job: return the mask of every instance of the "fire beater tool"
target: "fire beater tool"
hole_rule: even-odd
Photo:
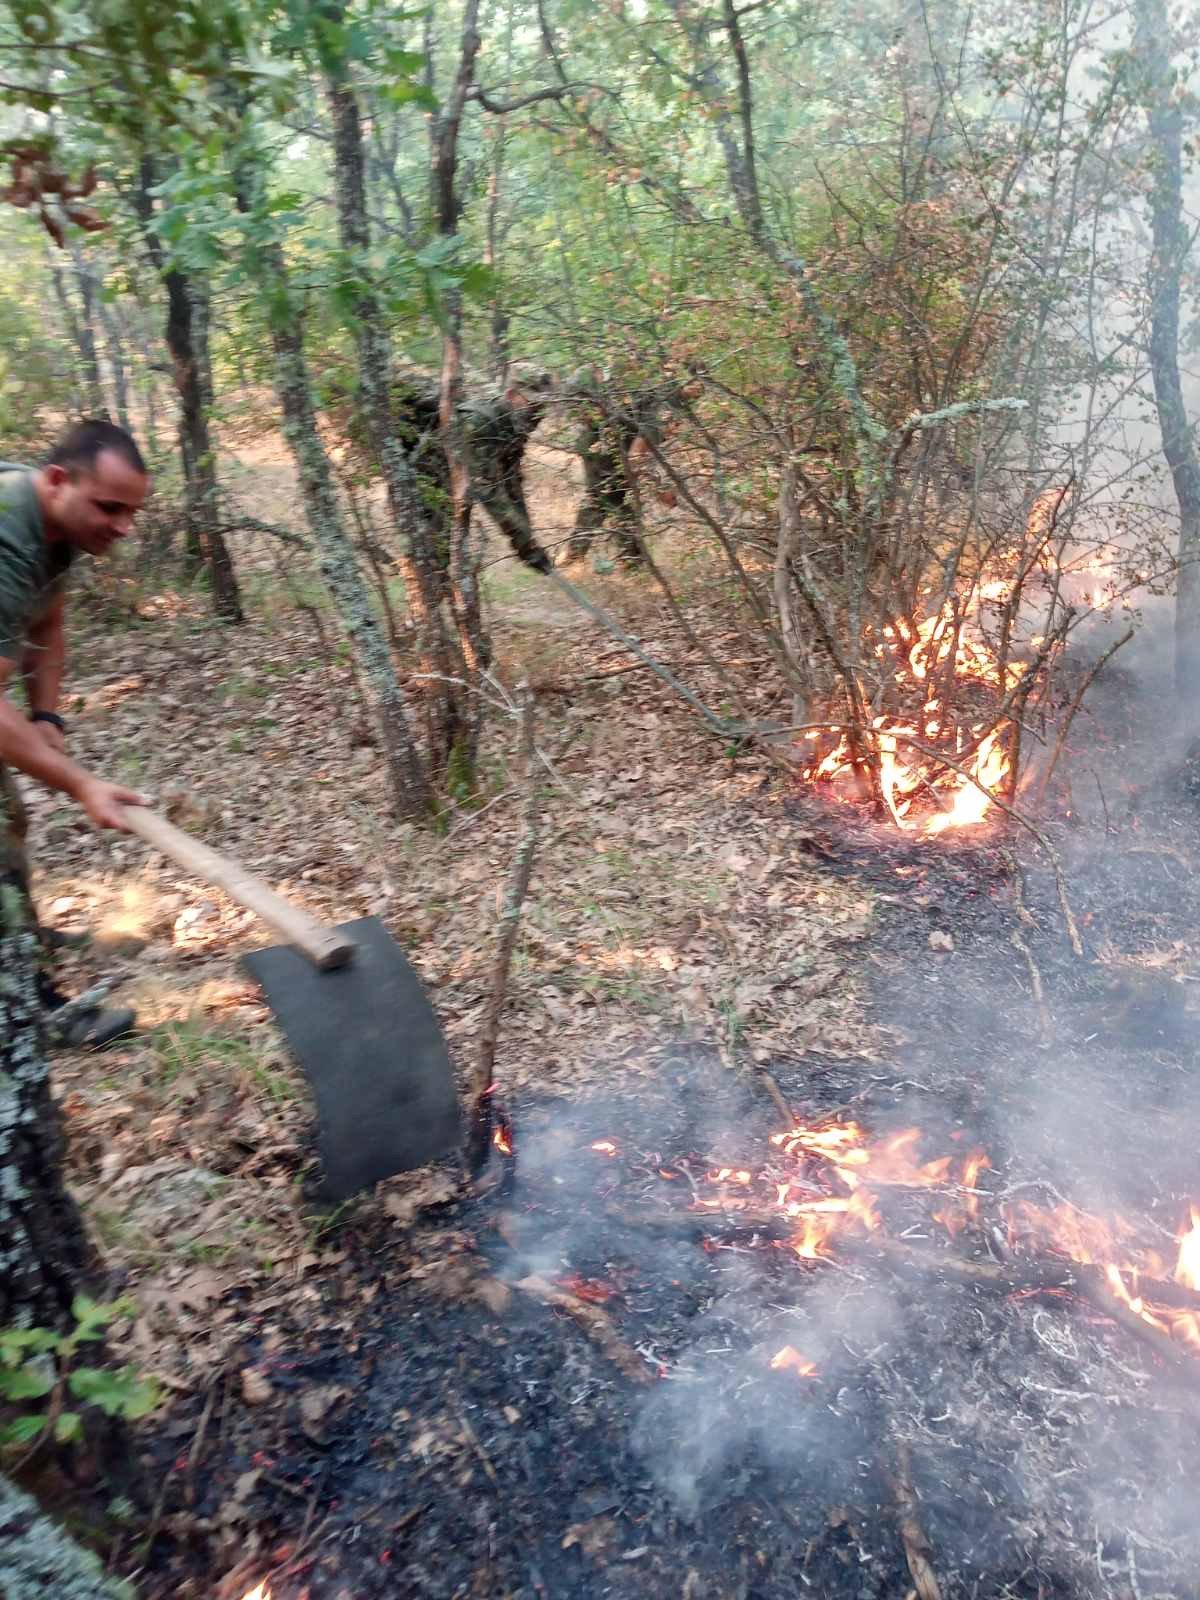
[[[315,1092],[323,1181],[319,1194],[323,1201],[338,1202],[388,1176],[417,1167],[449,1151],[459,1139],[460,1114],[451,1065],[439,1023],[412,967],[379,918],[365,917],[334,926],[324,925],[235,862],[187,834],[146,807],[128,807],[124,815],[131,831],[192,875],[222,889],[289,942],[244,955],[243,963],[259,984],[283,1034]]]

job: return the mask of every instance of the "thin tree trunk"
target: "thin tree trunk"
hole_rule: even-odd
[[[79,252],[74,252],[73,266],[80,299],[80,314],[77,324],[77,335],[90,411],[97,416],[110,417],[99,364],[95,332],[95,286],[93,278]]]
[[[150,461],[156,462],[160,455],[160,444],[158,434],[159,419],[158,415],[159,395],[153,357],[145,329],[142,309],[139,305],[134,322],[134,334],[140,359],[140,378],[145,416],[144,433]]]
[[[212,400],[206,289],[200,281],[175,269],[164,274],[168,305],[166,336],[174,367],[175,384],[180,398],[179,439],[187,489],[188,548],[191,559],[208,570],[215,613],[232,623],[243,621],[239,589],[228,547],[220,527],[216,461],[208,420]]]
[[[773,577],[774,595],[781,642],[794,675],[792,685],[791,721],[798,725],[808,720],[808,702],[798,686],[809,678],[808,654],[797,616],[791,563],[798,558],[800,537],[800,503],[793,441],[789,437],[781,472],[778,518],[778,533]]]
[[[80,1213],[65,1187],[62,1170],[63,1140],[59,1111],[51,1096],[37,977],[40,950],[17,837],[10,784],[0,773],[0,1328],[14,1325],[58,1329],[69,1327],[71,1302],[83,1283],[90,1259]]]
[[[1151,316],[1149,357],[1164,454],[1170,469],[1180,515],[1175,630],[1175,679],[1179,701],[1188,705],[1200,684],[1200,461],[1184,401],[1179,366],[1181,279],[1190,243],[1183,215],[1183,146],[1184,116],[1170,57],[1171,34],[1164,0],[1137,0],[1135,9],[1137,57],[1145,72],[1144,95],[1153,151],[1154,179],[1149,201],[1152,227],[1152,252],[1148,274]]]
[[[186,488],[187,549],[190,561],[208,570],[215,614],[238,624],[243,620],[240,592],[230,553],[221,529],[215,453],[207,421],[213,400],[208,338],[207,296],[204,282],[173,267],[168,269],[162,249],[153,228],[153,203],[150,193],[155,177],[151,160],[143,157],[135,198],[150,258],[161,275],[167,295],[166,342],[172,359],[174,378],[180,404],[178,435]]]
[[[327,456],[319,437],[299,315],[294,311],[278,318],[272,328],[276,389],[284,416],[283,430],[297,465],[309,528],[320,551],[320,569],[375,701],[395,806],[399,815],[417,819],[433,812],[433,800],[409,724],[403,692],[338,507]],[[274,244],[263,251],[272,298],[280,298],[287,285],[282,251]]]
[[[463,1161],[469,1177],[479,1174],[488,1156],[493,1124],[495,1061],[510,970],[518,934],[521,914],[532,876],[538,839],[539,801],[537,780],[538,766],[535,745],[535,701],[528,683],[522,682],[515,693],[520,719],[519,757],[524,801],[519,838],[510,869],[499,919],[489,994],[479,1032],[479,1051],[470,1089],[469,1125]]]
[[[72,245],[71,252],[77,274],[87,279],[91,287],[93,302],[103,335],[111,378],[117,423],[127,431],[131,431],[128,378],[121,333],[111,306],[105,301],[102,282],[94,261],[85,258],[77,245]]]
[[[58,253],[51,248],[47,254],[52,283],[68,335],[76,353],[76,372],[78,384],[75,390],[74,403],[76,411],[94,416],[108,416],[96,356],[94,336],[80,319],[59,263]]]
[[[490,663],[490,650],[484,632],[478,582],[479,556],[471,528],[473,504],[469,443],[461,415],[463,402],[462,305],[460,292],[453,288],[445,296],[439,403],[440,434],[448,470],[451,511],[451,599],[461,649],[472,681],[477,681]],[[447,241],[456,235],[462,208],[457,182],[459,130],[481,43],[478,27],[478,0],[465,0],[459,63],[453,87],[435,129],[432,165],[432,188],[439,235]],[[482,725],[483,698],[477,695],[468,709],[465,746],[459,749],[462,782],[473,787],[474,768]]]
[[[395,430],[392,402],[392,357],[390,338],[366,260],[369,242],[366,202],[364,143],[358,99],[342,65],[328,70],[328,97],[333,124],[339,230],[343,248],[358,261],[360,289],[354,306],[354,329],[358,348],[359,400],[373,451],[383,473],[393,524],[400,538],[400,562],[426,680],[423,695],[431,741],[430,760],[435,771],[445,770],[464,724],[459,692],[452,680],[461,676],[461,664],[451,647],[440,609],[441,573],[429,541],[417,479]]]
[[[436,806],[410,725],[408,709],[391,654],[343,520],[326,451],[320,437],[304,345],[302,310],[291,291],[283,250],[277,239],[269,238],[252,250],[250,257],[269,316],[276,392],[283,415],[283,431],[296,465],[308,526],[320,554],[319,567],[373,701],[396,814],[417,820],[432,815]],[[242,215],[254,215],[262,183],[254,150],[247,148],[238,156],[233,175],[235,202]]]
[[[491,168],[489,175],[486,202],[486,226],[483,261],[492,273],[488,363],[491,376],[500,387],[506,383],[510,359],[509,336],[510,319],[504,305],[498,283],[498,247],[500,227],[499,219],[502,191],[506,137],[504,119],[500,118],[494,131]]]

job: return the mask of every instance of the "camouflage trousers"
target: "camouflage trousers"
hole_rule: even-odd
[[[0,762],[0,879],[18,895],[23,923],[39,935],[40,954],[38,960],[40,978],[48,981],[50,968],[49,953],[42,938],[32,894],[30,861],[28,849],[28,814],[11,769]]]

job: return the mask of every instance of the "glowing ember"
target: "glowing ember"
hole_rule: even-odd
[[[579,1299],[595,1304],[601,1304],[611,1299],[617,1291],[613,1286],[601,1280],[584,1277],[578,1274],[570,1274],[555,1280],[558,1284]]]
[[[609,1156],[616,1156],[617,1152],[617,1146],[612,1140],[600,1140],[593,1143],[590,1147],[593,1151]]]
[[[770,1367],[775,1370],[793,1370],[799,1377],[812,1377],[817,1375],[816,1365],[805,1358],[791,1345],[785,1345],[773,1357],[770,1362]]]

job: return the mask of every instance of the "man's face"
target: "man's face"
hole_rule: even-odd
[[[42,509],[48,532],[92,556],[102,556],[129,533],[148,492],[149,479],[111,449],[99,452],[93,469],[49,466],[42,470],[45,493]]]

